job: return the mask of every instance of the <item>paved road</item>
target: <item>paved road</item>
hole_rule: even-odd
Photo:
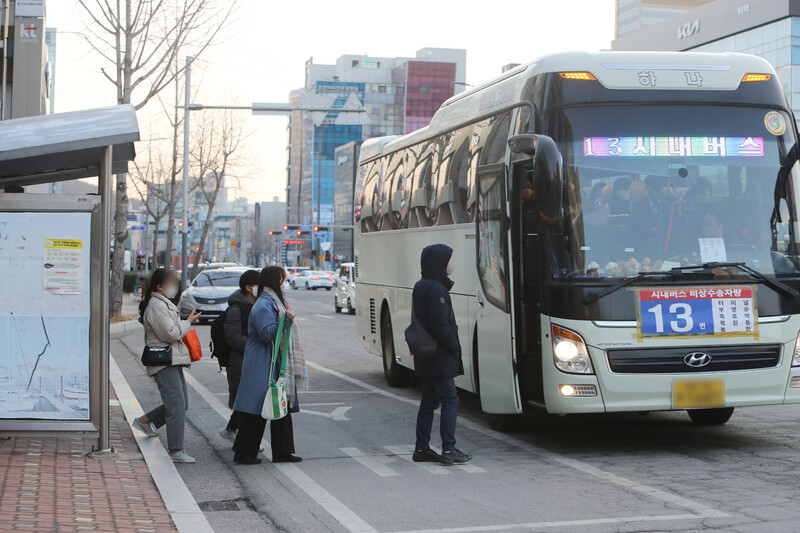
[[[411,462],[418,388],[391,389],[384,383],[380,358],[365,353],[355,335],[355,317],[333,312],[332,293],[293,291],[289,295],[297,311],[311,376],[310,390],[300,392],[302,413],[295,417],[296,447],[305,460],[299,465],[234,466],[229,443],[217,435],[228,415],[225,377],[214,360],[204,359],[191,368],[188,450],[199,462],[178,468],[199,504],[234,500],[239,511],[207,511],[208,518],[218,531],[451,532],[506,531],[677,531],[800,532],[800,435],[798,406],[739,409],[727,426],[711,428],[693,426],[684,413],[627,414],[556,417],[535,415],[510,434],[489,430],[473,396],[462,393],[457,446],[475,455],[472,465],[448,468]],[[114,341],[113,354],[145,409],[157,404],[157,390],[137,362],[142,346],[141,335],[135,333]],[[200,336],[207,344],[208,327],[199,327]]]

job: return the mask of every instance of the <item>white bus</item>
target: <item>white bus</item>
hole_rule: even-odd
[[[368,351],[382,357],[386,379],[392,386],[407,383],[414,367],[402,334],[409,322],[412,288],[420,276],[419,253],[426,244],[444,243],[454,248],[453,300],[466,369],[456,385],[477,394],[494,427],[501,427],[514,415],[539,409],[552,413],[683,410],[698,424],[723,424],[737,406],[800,403],[800,260],[796,186],[800,186],[794,118],[773,68],[761,58],[736,54],[602,52],[557,54],[541,58],[444,102],[427,127],[404,136],[371,139],[362,146],[354,209],[358,336]]]

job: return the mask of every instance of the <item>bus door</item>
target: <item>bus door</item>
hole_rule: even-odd
[[[521,399],[525,407],[544,407],[541,349],[540,305],[541,261],[540,217],[537,209],[533,173],[533,158],[528,157],[512,161],[510,174],[513,185],[512,212],[511,222],[512,264],[517,265],[513,270],[514,277],[514,307],[516,344],[518,364],[517,368]]]
[[[493,164],[477,168],[478,196],[478,209],[476,220],[477,271],[479,279],[477,328],[478,348],[477,356],[479,389],[483,410],[488,413],[516,413],[521,411],[516,373],[516,365],[511,313],[509,263],[509,228],[506,199],[506,168],[504,164]]]

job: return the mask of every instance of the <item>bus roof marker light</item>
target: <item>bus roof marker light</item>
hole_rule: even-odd
[[[771,79],[771,74],[764,74],[748,73],[743,76],[742,81],[743,82],[767,81]]]
[[[595,76],[588,72],[560,72],[559,74],[562,78],[566,79],[588,81],[596,81]]]

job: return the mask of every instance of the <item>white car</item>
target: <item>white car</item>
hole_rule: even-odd
[[[186,316],[193,310],[197,309],[201,310],[200,321],[211,321],[228,308],[228,297],[239,288],[239,279],[248,269],[241,267],[233,268],[224,268],[205,270],[198,275],[181,295],[178,306],[182,318]]]
[[[355,314],[356,310],[355,283],[355,263],[343,263],[335,273],[336,287],[334,295],[334,304],[336,313],[340,313],[345,307],[350,315]]]
[[[292,289],[302,288],[308,290],[315,290],[319,288],[324,288],[329,291],[332,289],[335,283],[335,279],[333,273],[320,271],[304,270],[306,271],[299,272],[290,282]]]

